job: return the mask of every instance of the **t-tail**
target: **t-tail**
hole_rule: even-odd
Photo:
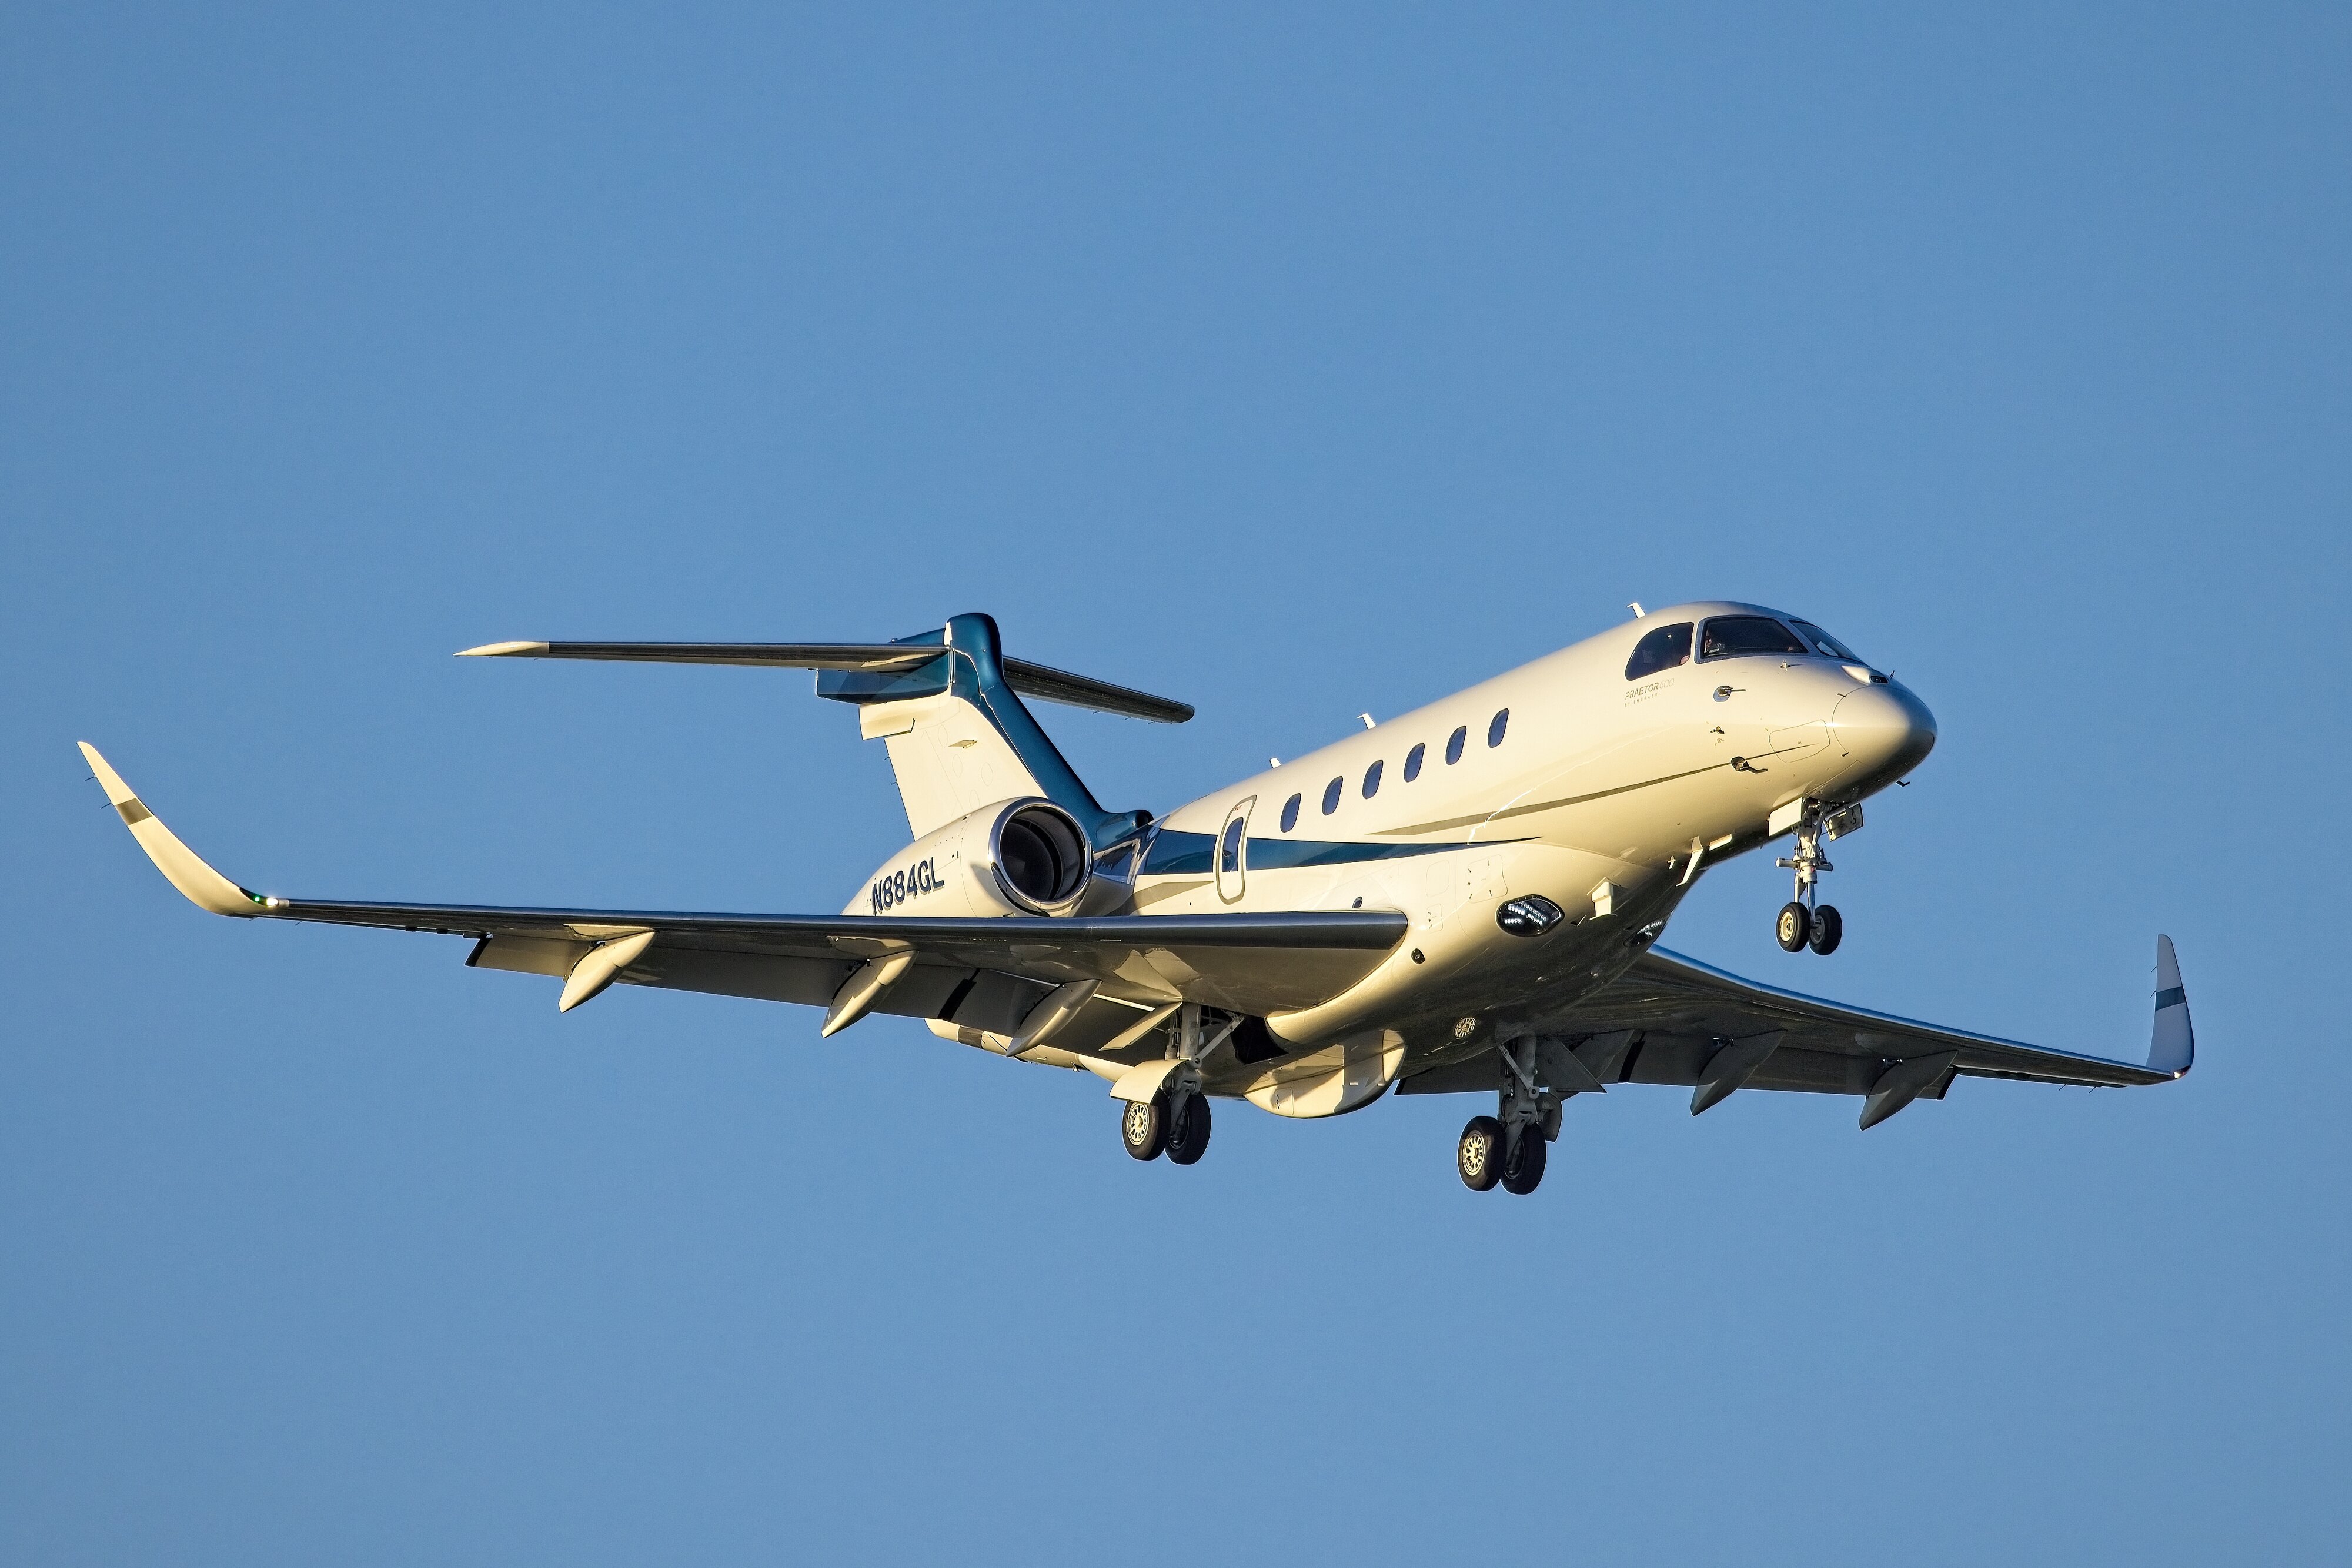
[[[857,706],[864,737],[885,741],[912,833],[919,839],[985,806],[1019,798],[1044,798],[1071,815],[1097,851],[1131,836],[1150,820],[1147,812],[1108,810],[1100,805],[1022,701],[1022,695],[1163,723],[1184,723],[1195,711],[1189,705],[1003,655],[996,622],[984,613],[954,616],[942,628],[880,644],[781,643],[499,643],[465,650],[463,655],[688,663],[814,669],[817,695]]]

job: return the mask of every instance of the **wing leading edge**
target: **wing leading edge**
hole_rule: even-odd
[[[1141,1010],[1192,1000],[1260,1016],[1328,1001],[1379,966],[1409,929],[1405,915],[1386,912],[1053,918],[951,919],[577,909],[310,900],[255,894],[219,873],[173,835],[90,745],[80,749],[140,845],[173,885],[198,906],[215,914],[468,936],[478,943],[468,962],[477,967],[572,977],[594,952],[610,969],[600,979],[829,1006],[861,967],[910,956],[874,1009],[1011,1034],[1047,994],[1076,982],[1093,982],[1105,1002]],[[622,944],[650,934],[620,962]]]

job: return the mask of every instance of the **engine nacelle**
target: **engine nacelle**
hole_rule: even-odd
[[[1069,812],[1045,800],[1031,798],[1007,800],[977,810],[930,832],[891,857],[843,914],[980,917],[1021,915],[1063,915],[1072,913],[1086,895],[1092,877],[1092,852],[1083,830]]]

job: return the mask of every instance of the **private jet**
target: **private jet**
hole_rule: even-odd
[[[2193,1030],[2171,940],[2157,937],[2151,1048],[2142,1065],[1993,1038],[1831,1002],[1739,977],[1657,946],[1673,915],[1710,868],[1785,841],[1793,896],[1773,916],[1781,948],[1827,956],[1840,946],[1843,919],[1820,894],[1830,847],[1862,828],[1864,800],[1908,778],[1936,744],[1936,723],[1921,699],[1815,623],[1757,604],[1706,601],[1649,612],[1507,673],[1155,815],[1102,807],[1036,721],[1024,697],[1170,724],[1190,719],[1189,705],[1003,655],[993,619],[971,613],[900,641],[862,644],[505,642],[466,650],[464,657],[640,661],[813,669],[817,695],[852,706],[864,738],[884,742],[912,836],[831,916],[328,901],[254,893],[222,875],[182,843],[91,745],[81,753],[139,844],[182,894],[212,914],[465,936],[471,967],[551,977],[566,1012],[620,983],[822,1008],[824,1037],[877,1013],[921,1019],[941,1039],[1033,1065],[1091,1072],[1107,1082],[1129,1155],[1192,1165],[1208,1147],[1213,1102],[1239,1099],[1283,1118],[1320,1118],[1360,1111],[1390,1092],[1494,1095],[1457,1139],[1456,1173],[1472,1190],[1535,1191],[1570,1098],[1633,1083],[1688,1087],[1694,1116],[1744,1089],[1855,1095],[1864,1130],[1969,1077],[2119,1088],[2181,1078],[2193,1063]]]

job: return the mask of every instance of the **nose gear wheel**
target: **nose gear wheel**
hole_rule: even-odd
[[[1834,906],[1823,904],[1811,911],[1811,930],[1807,944],[1816,955],[1826,956],[1836,950],[1842,938],[1843,927],[1842,916]]]

